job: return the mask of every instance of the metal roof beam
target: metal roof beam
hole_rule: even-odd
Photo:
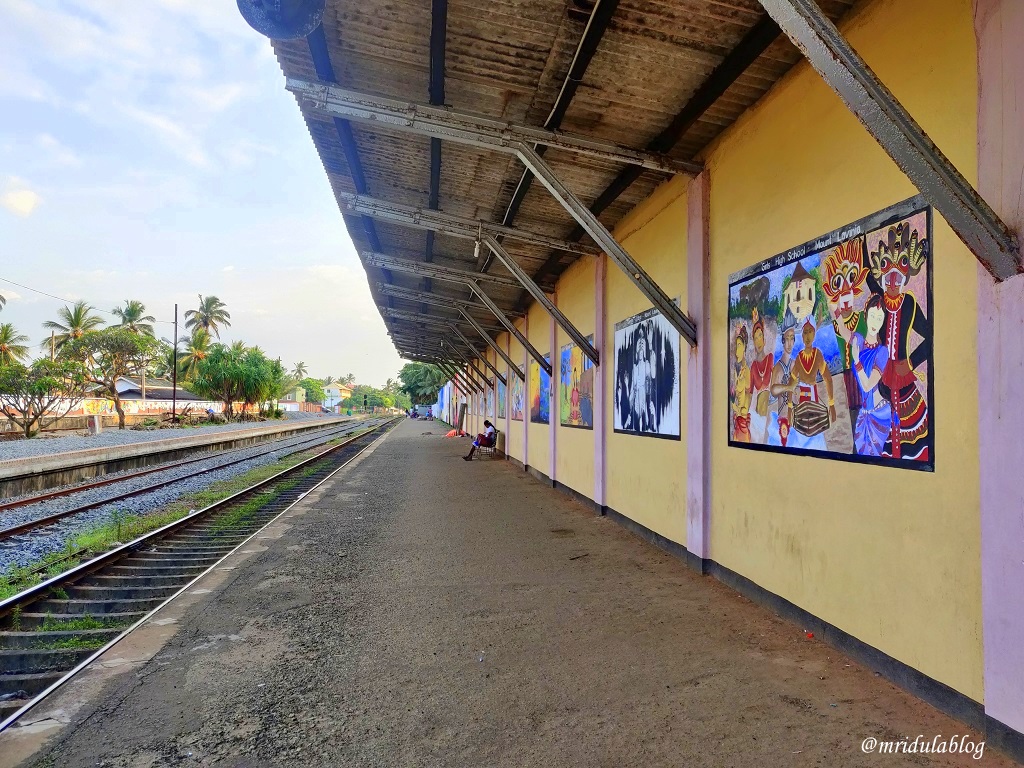
[[[1023,272],[1018,239],[953,164],[938,148],[821,10],[814,0],[760,0],[761,4],[827,83],[925,197],[940,213],[996,280],[1001,281]]]
[[[465,314],[466,319],[476,329],[479,334],[485,341],[506,363],[509,367],[521,380],[525,381],[525,373],[494,340],[476,320],[469,315]]]
[[[401,287],[377,281],[376,286],[381,294],[404,300],[447,307],[462,312],[466,310],[487,311],[488,307],[462,299],[451,297],[440,296],[436,294]],[[526,313],[513,311],[506,314],[514,316],[521,317]]]
[[[612,142],[529,126],[520,125],[478,114],[460,111],[447,107],[396,100],[343,88],[325,83],[287,77],[286,88],[298,96],[302,105],[347,120],[374,124],[506,153],[515,152],[517,144],[542,145],[611,162],[622,163],[671,174],[680,173],[699,174],[704,164],[621,146]]]
[[[472,290],[502,323],[506,329],[527,351],[534,360],[551,376],[552,371],[550,363],[544,359],[543,355],[533,346],[521,331],[509,320],[504,315],[502,311],[476,282],[470,282],[469,285]]]
[[[465,284],[479,280],[513,288],[521,288],[519,281],[514,278],[445,267],[402,259],[378,252],[368,252],[362,254],[362,260],[366,264],[423,277],[461,284]]]
[[[481,232],[493,235],[502,235],[507,239],[534,245],[544,246],[579,255],[596,255],[601,252],[597,248],[511,227],[507,227],[488,221],[456,216],[425,208],[388,202],[365,195],[340,192],[336,195],[340,205],[348,211],[422,230],[433,231],[475,241]]]
[[[423,315],[390,308],[381,306],[379,308],[383,317],[414,323],[420,323],[438,325],[448,325],[465,322],[465,317],[447,317],[431,315]],[[489,330],[494,331],[499,331],[503,329],[499,326],[484,326]]]

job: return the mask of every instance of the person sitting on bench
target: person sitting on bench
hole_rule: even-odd
[[[476,449],[480,447],[485,447],[489,448],[495,445],[496,431],[494,425],[488,420],[484,420],[485,432],[481,434],[478,434],[471,447],[469,454],[463,457],[464,460],[471,461]]]

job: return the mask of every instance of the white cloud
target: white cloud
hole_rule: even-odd
[[[165,115],[128,104],[122,104],[117,105],[125,116],[153,130],[164,144],[183,159],[197,167],[204,167],[208,165],[208,159],[199,139],[182,125]]]
[[[15,215],[24,218],[29,217],[42,202],[43,198],[36,192],[28,187],[24,181],[15,177],[9,177],[5,185],[5,191],[0,196],[0,205]]]
[[[43,152],[46,158],[54,165],[69,167],[76,167],[81,166],[82,162],[78,155],[72,150],[64,145],[51,135],[46,132],[37,136],[35,142],[36,147]]]
[[[22,295],[0,284],[0,295],[3,295],[7,302],[10,302],[22,300]]]
[[[230,266],[226,266],[221,270],[226,273],[234,270],[234,266],[232,265],[228,265]]]

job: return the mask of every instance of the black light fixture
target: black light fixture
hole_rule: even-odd
[[[325,0],[236,0],[239,11],[248,24],[258,32],[272,39],[293,39],[306,37],[320,25],[325,11]]]

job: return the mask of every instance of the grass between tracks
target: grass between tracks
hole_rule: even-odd
[[[63,549],[47,554],[44,558],[22,567],[13,567],[0,577],[0,601],[66,571],[86,560],[180,519],[195,510],[201,509],[222,500],[278,473],[289,469],[328,447],[364,434],[371,430],[367,429],[339,437],[310,449],[259,467],[229,479],[215,482],[203,490],[183,496],[172,502],[147,513],[134,515],[116,511],[107,520],[68,539]],[[285,480],[273,487],[273,493],[263,494],[217,520],[215,529],[225,529],[244,523],[260,508],[316,471],[322,463],[318,462],[300,472],[299,476]]]

